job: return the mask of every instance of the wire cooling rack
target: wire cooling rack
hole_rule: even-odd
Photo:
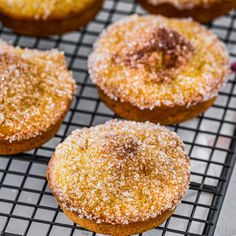
[[[73,72],[78,85],[77,92],[70,110],[59,132],[52,140],[35,150],[15,156],[0,156],[0,235],[5,236],[9,235],[52,236],[80,236],[99,235],[88,231],[73,223],[64,216],[47,186],[45,172],[48,161],[57,145],[76,128],[87,127],[105,122],[105,121],[116,117],[99,99],[96,89],[89,77],[86,64],[88,55],[91,51],[92,45],[99,33],[111,23],[132,13],[144,13],[132,0],[106,0],[102,9],[96,19],[87,26],[79,31],[60,36],[45,38],[37,38],[21,36],[4,27],[0,27],[0,38],[11,42],[16,45],[42,49],[59,48],[65,52],[69,67]],[[191,159],[192,166],[191,177],[191,185],[184,199],[177,209],[174,215],[158,228],[145,233],[142,235],[151,236],[189,235],[193,236],[206,235],[213,235],[233,168],[235,157],[236,99],[235,77],[232,73],[226,86],[222,89],[214,106],[205,113],[190,121],[172,127],[184,140]],[[215,21],[208,25],[226,44],[229,50],[232,61],[236,59],[236,11],[231,13]]]

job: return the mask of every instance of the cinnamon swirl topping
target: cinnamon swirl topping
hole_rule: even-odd
[[[154,30],[147,42],[139,47],[141,48],[133,49],[136,51],[126,53],[123,55],[117,55],[115,60],[117,64],[123,62],[125,66],[128,66],[134,69],[142,68],[157,76],[152,81],[161,82],[171,82],[171,77],[174,72],[175,74],[177,70],[180,71],[182,66],[186,64],[190,59],[194,51],[193,45],[183,36],[176,31],[163,27]]]

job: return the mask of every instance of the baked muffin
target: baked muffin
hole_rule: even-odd
[[[120,21],[112,25],[105,31],[104,31],[95,44],[94,49],[89,58],[88,65],[91,77],[97,86],[101,97],[105,104],[122,117],[133,120],[140,121],[150,121],[162,124],[170,124],[177,123],[192,118],[205,111],[208,107],[212,105],[217,95],[219,88],[224,84],[228,70],[228,56],[224,46],[213,33],[204,28],[197,23],[190,20],[168,19],[161,16],[140,16],[134,15]]]
[[[149,122],[141,123],[113,120],[103,124],[87,129],[76,130],[61,144],[57,148],[48,166],[47,177],[49,186],[65,214],[74,222],[92,231],[99,233],[115,235],[130,235],[140,233],[160,225],[173,213],[188,188],[190,172],[190,162],[180,138],[174,133],[163,127]]]
[[[61,34],[67,32],[75,30],[86,24],[95,17],[102,5],[103,0],[53,0],[0,0],[0,20],[3,24],[19,33],[35,36],[45,36],[57,34]]]
[[[46,52],[35,50],[16,48],[0,40],[0,132],[0,155],[6,155],[15,154],[35,148],[49,140],[58,130],[71,104],[75,87],[75,83],[72,78],[72,74],[68,71],[63,53],[56,50]]]
[[[191,17],[195,20],[204,23],[206,23],[220,16],[225,14],[231,10],[236,7],[236,0],[137,0],[145,9],[154,14],[160,14],[169,17]]]

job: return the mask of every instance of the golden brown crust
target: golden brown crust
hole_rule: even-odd
[[[77,224],[93,232],[109,235],[119,236],[123,236],[137,234],[144,232],[159,226],[160,225],[164,222],[174,213],[175,209],[169,209],[161,213],[161,214],[154,218],[150,218],[149,220],[136,222],[127,224],[116,224],[106,223],[102,222],[98,224],[95,220],[91,220],[84,218],[79,217],[77,213],[72,211],[67,210],[63,205],[62,201],[61,201],[59,196],[57,196],[56,192],[53,192],[54,195],[59,205],[62,209],[65,215]],[[48,185],[53,186],[53,183],[51,181],[50,174],[52,166],[51,164],[55,156],[53,156],[49,164],[47,172]]]
[[[159,225],[169,217],[183,197],[189,183],[189,174],[190,163],[182,142],[176,134],[164,128],[149,122],[141,123],[114,120],[102,125],[96,126],[88,129],[76,130],[61,144],[57,148],[48,165],[47,176],[49,186],[66,215],[75,222],[88,229],[105,234],[120,235],[139,233]]]
[[[225,14],[230,11],[236,7],[236,1],[234,0],[212,1],[207,5],[203,4],[200,3],[190,7],[186,8],[183,6],[177,6],[173,4],[169,1],[163,1],[160,3],[155,5],[150,3],[148,0],[138,0],[138,1],[142,6],[144,8],[148,11],[154,14],[160,14],[167,17],[191,17],[195,20],[204,23],[206,23],[216,18]]]
[[[131,120],[140,121],[149,121],[163,125],[175,124],[191,119],[195,117],[199,114],[207,110],[214,102],[216,98],[213,98],[207,101],[199,103],[195,105],[190,107],[182,106],[177,106],[170,108],[171,107],[162,106],[156,107],[152,110],[146,109],[142,110],[136,107],[129,103],[125,102],[116,101],[110,98],[100,89],[98,87],[100,97],[103,102],[117,114],[121,117]]]
[[[56,198],[59,205],[62,207],[64,214],[68,217],[74,222],[87,229],[94,232],[103,234],[107,235],[120,236],[126,236],[130,235],[137,234],[144,232],[159,226],[164,222],[173,214],[175,210],[167,210],[156,217],[150,219],[146,221],[137,222],[128,224],[121,224],[117,225],[106,223],[102,223],[98,224],[94,221],[86,219],[81,219],[76,213],[63,209],[62,205],[59,199]]]
[[[9,16],[10,16],[16,19],[31,19],[40,20],[38,19],[47,20],[53,20],[68,17],[75,15],[84,10],[92,7],[97,0],[68,0],[64,1],[60,0],[10,0],[12,1],[6,0],[1,0],[0,5],[0,12],[2,12]]]
[[[14,154],[37,147],[52,137],[58,129],[71,104],[75,87],[75,82],[72,77],[72,75],[67,69],[66,63],[63,54],[57,50],[47,51],[41,51],[25,49],[14,47],[0,40],[0,87],[1,91],[0,102],[0,153],[7,155]]]
[[[45,36],[57,34],[62,34],[71,31],[76,30],[85,25],[96,16],[101,7],[103,3],[103,0],[96,0],[90,2],[87,6],[75,12],[69,14],[63,15],[50,16],[46,18],[40,18],[38,19],[33,17],[27,17],[10,15],[4,11],[0,11],[0,20],[3,24],[19,33],[27,35],[36,36]],[[72,7],[72,11],[74,10]]]
[[[30,139],[24,139],[20,141],[14,141],[10,142],[5,140],[0,140],[0,154],[3,155],[14,155],[23,152],[31,150],[40,146],[48,141],[56,134],[60,127],[70,107],[71,103],[72,102],[68,103],[68,108],[62,116],[57,122],[57,123],[48,128],[48,131],[45,132]]]

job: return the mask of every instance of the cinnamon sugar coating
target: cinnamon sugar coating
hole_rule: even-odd
[[[0,0],[0,12],[13,17],[17,19],[32,19],[32,18],[37,20],[42,19],[44,20],[49,19],[54,19],[63,18],[68,16],[70,17],[77,13],[86,9],[96,1],[93,0]]]
[[[93,80],[102,91],[112,99],[122,102],[127,102],[141,109],[152,109],[156,107],[163,106],[169,107],[180,106],[190,107],[201,102],[207,101],[216,96],[219,89],[225,82],[228,71],[228,56],[224,46],[213,33],[201,26],[201,25],[190,20],[169,19],[159,16],[141,16],[133,15],[122,20],[112,25],[105,30],[95,44],[94,49],[89,58],[88,65],[91,76]]]
[[[75,90],[75,82],[72,77],[72,75],[67,69],[66,63],[64,58],[64,54],[57,50],[47,51],[42,51],[26,49],[22,49],[18,47],[14,47],[0,40],[0,140],[9,142],[25,140],[38,136],[45,132],[60,120],[67,109],[68,105],[71,101]]]
[[[76,130],[61,144],[57,147],[48,167],[47,177],[49,182],[49,186],[56,197],[65,209],[75,213],[82,219],[94,220],[98,223],[104,222],[114,224],[127,224],[133,222],[145,221],[151,218],[155,218],[166,210],[175,208],[182,198],[187,189],[189,184],[190,164],[189,158],[184,150],[184,146],[177,134],[172,132],[165,128],[149,122],[141,123],[113,120],[103,124],[87,129]]]
[[[202,6],[206,8],[210,7],[212,4],[219,3],[224,1],[226,0],[147,0],[147,2],[155,6],[157,6],[164,3],[168,3],[173,5],[179,9],[191,9],[198,6]]]

